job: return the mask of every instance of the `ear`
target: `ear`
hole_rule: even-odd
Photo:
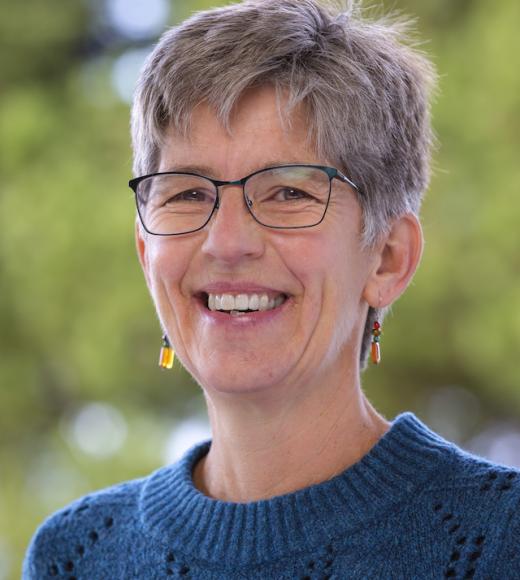
[[[135,232],[136,246],[138,257],[149,289],[150,287],[150,281],[148,271],[148,265],[146,247],[146,232],[142,228],[140,223],[138,219],[136,219],[135,224]]]
[[[375,308],[380,308],[390,305],[402,294],[409,284],[420,262],[424,243],[421,225],[417,217],[413,214],[406,214],[393,222],[390,232],[380,244],[376,245],[374,266],[368,277],[363,296],[369,305]]]

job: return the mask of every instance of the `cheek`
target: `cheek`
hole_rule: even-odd
[[[359,298],[364,281],[366,266],[359,245],[358,239],[331,228],[323,232],[314,232],[305,239],[297,240],[293,247],[284,254],[291,257],[286,260],[286,265],[300,281],[306,293],[313,301],[329,301],[341,308],[344,302]]]
[[[160,299],[163,292],[172,293],[180,292],[180,287],[185,273],[190,264],[192,252],[186,244],[179,240],[171,238],[160,238],[150,246],[148,253],[148,271],[151,285],[151,289],[154,299]]]
[[[360,249],[357,238],[345,236],[344,232],[335,236],[336,243],[329,246],[328,250],[322,258],[321,266],[323,270],[322,305],[322,314],[323,322],[320,333],[324,342],[328,343],[326,360],[335,360],[346,347],[350,353],[355,346],[358,334],[356,330],[361,322],[363,314],[363,291],[366,275],[366,262]]]

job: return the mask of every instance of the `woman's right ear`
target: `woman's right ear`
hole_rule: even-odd
[[[136,219],[135,224],[135,231],[136,247],[138,256],[145,278],[148,288],[150,288],[150,283],[148,271],[148,264],[146,250],[146,241],[147,234],[143,229],[138,219]]]

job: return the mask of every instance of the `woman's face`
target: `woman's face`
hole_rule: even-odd
[[[245,206],[241,187],[227,186],[221,188],[221,205],[204,229],[190,234],[163,237],[143,234],[137,227],[138,250],[149,288],[161,321],[181,362],[202,386],[222,393],[259,392],[303,382],[310,384],[334,373],[344,373],[346,369],[357,370],[360,338],[368,308],[363,295],[370,267],[369,255],[360,248],[361,209],[355,194],[346,184],[334,179],[331,199],[324,221],[317,226],[299,230],[275,230],[261,225],[254,220]],[[189,140],[171,132],[162,151],[159,172],[198,167],[198,172],[219,180],[235,180],[264,167],[292,163],[331,164],[328,160],[319,158],[305,144],[306,128],[302,117],[295,115],[290,130],[284,131],[280,124],[273,89],[263,88],[251,91],[241,100],[232,121],[232,138],[227,134],[208,107],[200,105],[195,111]],[[270,298],[286,297],[282,304],[270,310],[237,316],[208,309],[205,298],[209,295],[266,295]]]

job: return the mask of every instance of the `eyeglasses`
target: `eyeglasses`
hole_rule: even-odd
[[[167,236],[185,234],[200,230],[208,223],[220,204],[219,187],[226,185],[242,186],[245,204],[252,217],[263,226],[281,229],[295,229],[315,226],[323,221],[330,200],[332,179],[336,178],[352,187],[359,195],[363,192],[348,178],[336,168],[317,165],[295,164],[264,168],[236,181],[222,181],[187,172],[169,172],[155,173],[135,178],[128,182],[135,195],[137,210],[144,229],[150,234]]]

